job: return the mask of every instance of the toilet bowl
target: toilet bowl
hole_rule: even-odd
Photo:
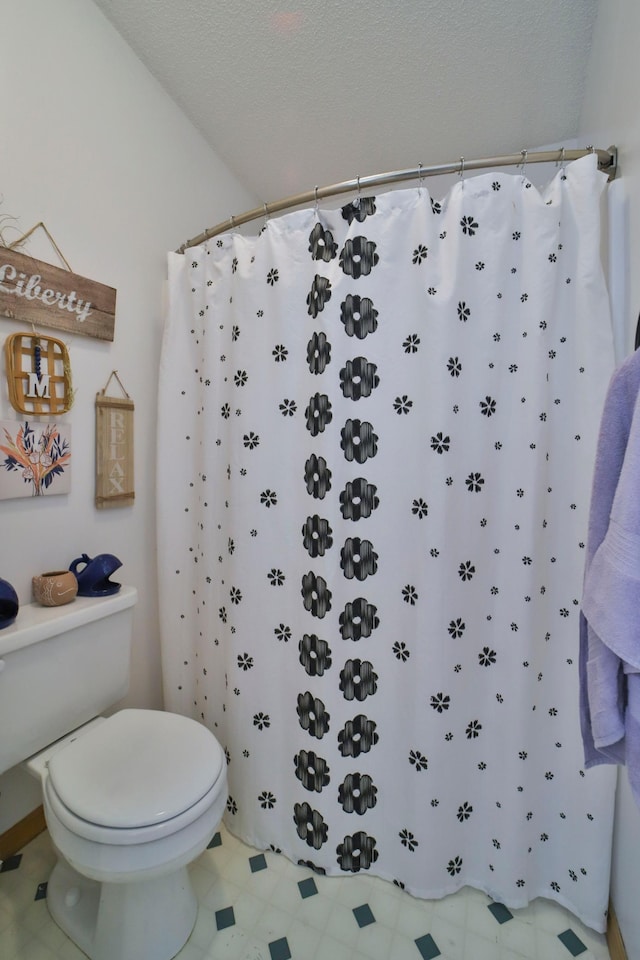
[[[106,719],[98,718],[27,761],[28,768],[42,779],[45,819],[59,859],[48,883],[47,902],[54,920],[92,960],[169,960],[182,948],[195,924],[197,907],[186,867],[207,847],[222,817],[227,798],[226,759],[218,741],[204,726],[183,716],[158,711],[125,709]]]
[[[0,774],[21,763],[42,782],[45,816],[58,859],[47,886],[47,904],[54,921],[93,960],[170,960],[185,945],[196,920],[197,906],[186,867],[206,848],[222,816],[227,797],[226,758],[215,737],[200,723],[179,715],[147,710],[122,710],[104,718],[126,694],[129,684],[136,588],[126,585],[101,597],[78,597],[65,606],[22,605],[15,621],[0,633]]]

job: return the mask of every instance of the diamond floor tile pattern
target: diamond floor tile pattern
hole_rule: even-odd
[[[438,901],[420,901],[392,884],[368,875],[329,877],[313,873],[306,865],[296,865],[271,850],[261,852],[248,847],[222,827],[190,870],[199,903],[198,920],[190,938],[176,960],[436,960],[571,960],[610,960],[605,938],[581,924],[574,916],[551,901],[538,900],[522,911],[512,910],[469,887]],[[0,957],[4,960],[83,960],[84,956],[50,919],[46,904],[47,879],[56,858],[47,831],[28,844],[22,852],[0,863]]]

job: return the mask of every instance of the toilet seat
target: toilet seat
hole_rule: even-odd
[[[122,710],[57,753],[50,760],[44,786],[47,802],[62,824],[77,836],[103,844],[130,845],[153,841],[177,832],[196,820],[215,802],[218,793],[226,783],[224,754],[215,737],[201,724],[179,715],[156,711]]]

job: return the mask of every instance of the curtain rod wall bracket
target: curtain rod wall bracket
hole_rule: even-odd
[[[608,147],[606,152],[610,155],[610,161],[608,165],[599,159],[599,169],[608,173],[608,178],[609,182],[614,180],[618,171],[618,149],[615,145]]]
[[[367,189],[425,177],[460,173],[461,164],[460,160],[454,163],[414,168],[383,173],[341,182],[288,197],[248,211],[231,219],[235,228],[266,215],[317,202],[319,197],[323,198],[347,193],[360,192],[361,187]],[[598,169],[608,174],[608,180],[612,181],[616,176],[618,168],[618,147],[612,146],[605,150],[590,146],[584,149],[562,149],[561,153],[563,162],[576,160],[593,153],[598,156]],[[523,162],[523,150],[517,154],[463,161],[463,171],[506,166],[520,166]],[[193,239],[188,240],[177,249],[176,253],[180,254],[228,230],[230,224],[228,219],[204,231]],[[559,150],[527,153],[526,163],[558,162]]]

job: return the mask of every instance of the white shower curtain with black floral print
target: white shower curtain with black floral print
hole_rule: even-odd
[[[202,720],[226,750],[229,782],[227,827],[255,847],[272,847],[327,874],[374,873],[429,899],[471,884],[513,908],[539,896],[554,898],[602,931],[607,903],[614,774],[610,768],[584,772],[578,709],[578,615],[596,434],[613,358],[608,302],[600,262],[600,201],[605,182],[592,155],[567,167],[541,192],[520,173],[489,173],[456,182],[444,198],[431,197],[425,184],[355,200],[338,210],[302,210],[266,222],[257,237],[230,232],[170,259],[169,303],[160,374],[158,457],[158,545],[163,668],[167,708]]]

